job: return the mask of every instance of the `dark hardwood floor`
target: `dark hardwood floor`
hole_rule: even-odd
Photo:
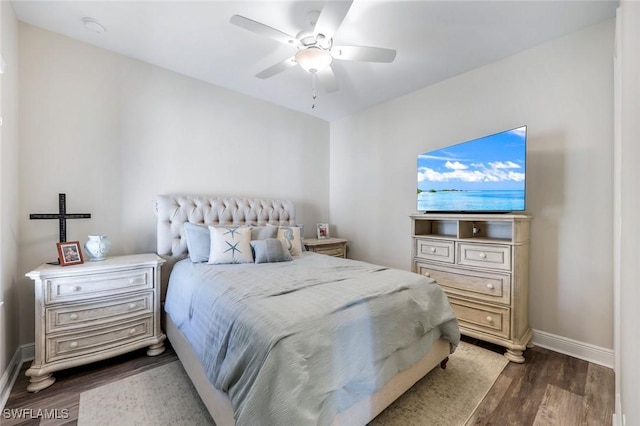
[[[614,374],[611,369],[541,348],[534,347],[525,352],[526,363],[522,364],[509,363],[470,420],[469,425],[534,425],[538,426],[559,425],[563,426],[580,425],[611,425],[614,406]],[[161,356],[147,357],[144,350],[85,366],[55,373],[56,384],[35,394],[26,392],[28,380],[24,373],[29,365],[24,365],[10,395],[0,420],[2,426],[45,425],[73,425],[77,424],[79,397],[81,392],[143,371],[178,359],[170,347]],[[39,410],[58,410],[53,413],[63,418],[46,420],[10,418],[12,409],[25,409],[35,417]],[[487,343],[464,337],[465,341],[499,353],[504,352],[503,348]]]

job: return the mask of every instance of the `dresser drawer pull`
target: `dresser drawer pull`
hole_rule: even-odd
[[[73,289],[74,292],[78,292],[82,290],[82,287],[80,286],[74,286]]]
[[[486,286],[487,288],[491,290],[494,289],[494,285],[490,283],[489,282]]]
[[[70,343],[70,347],[73,348],[77,348],[78,346],[78,342],[74,341]]]
[[[130,303],[128,306],[129,309],[135,309],[137,305],[135,304],[137,303]]]
[[[487,256],[487,254],[483,252],[482,251],[479,255],[479,256],[481,259],[485,259]]]
[[[69,317],[71,320],[75,320],[78,319],[78,315],[74,313],[69,316]]]
[[[431,247],[430,251],[433,253],[437,252],[436,251],[436,248],[435,247]]]
[[[134,284],[136,280],[134,278],[130,278],[129,280],[129,284]]]
[[[491,323],[493,322],[493,318],[491,316],[487,316],[486,318],[487,322]]]
[[[129,330],[129,334],[132,335],[136,333],[136,328],[133,328]]]
[[[427,277],[430,277],[431,276],[430,272],[424,272],[423,275]]]

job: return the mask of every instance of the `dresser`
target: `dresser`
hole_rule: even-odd
[[[27,391],[36,392],[54,384],[53,372],[105,359],[148,346],[147,355],[154,356],[163,353],[165,335],[161,332],[160,319],[160,269],[164,260],[155,254],[140,254],[125,256],[115,256],[99,261],[64,267],[56,265],[44,264],[25,275],[34,281],[35,291],[35,359],[25,374],[31,378]]]
[[[303,243],[309,252],[310,251],[336,257],[347,258],[347,246],[348,240],[337,238],[327,238],[323,239],[311,238],[309,239],[304,239]]]
[[[435,280],[444,289],[457,316],[462,334],[506,347],[505,358],[518,363],[524,362],[523,352],[530,343],[532,336],[532,331],[528,323],[528,269],[530,216],[509,214],[412,214],[412,270]]]

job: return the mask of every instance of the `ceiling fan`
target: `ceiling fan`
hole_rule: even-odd
[[[391,63],[395,59],[396,51],[392,49],[364,46],[334,45],[333,36],[345,18],[353,2],[354,1],[327,1],[321,12],[313,11],[309,13],[310,28],[304,29],[295,36],[290,35],[264,24],[240,15],[233,15],[230,19],[230,23],[260,35],[265,36],[298,49],[296,54],[260,72],[255,76],[261,79],[266,79],[297,65],[312,75],[312,83],[317,78],[328,93],[338,91],[338,82],[331,66],[332,60],[361,61],[368,62]]]

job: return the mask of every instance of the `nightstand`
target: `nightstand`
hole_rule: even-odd
[[[348,240],[337,238],[329,238],[323,239],[311,238],[309,239],[304,239],[303,243],[309,252],[310,251],[336,257],[347,258],[347,246]]]
[[[155,254],[134,255],[109,257],[105,260],[64,267],[44,264],[25,275],[35,282],[35,359],[25,374],[31,378],[27,390],[34,393],[54,384],[53,372],[105,359],[148,346],[147,356],[155,356],[164,352],[164,336],[160,326],[160,267],[165,261]]]

